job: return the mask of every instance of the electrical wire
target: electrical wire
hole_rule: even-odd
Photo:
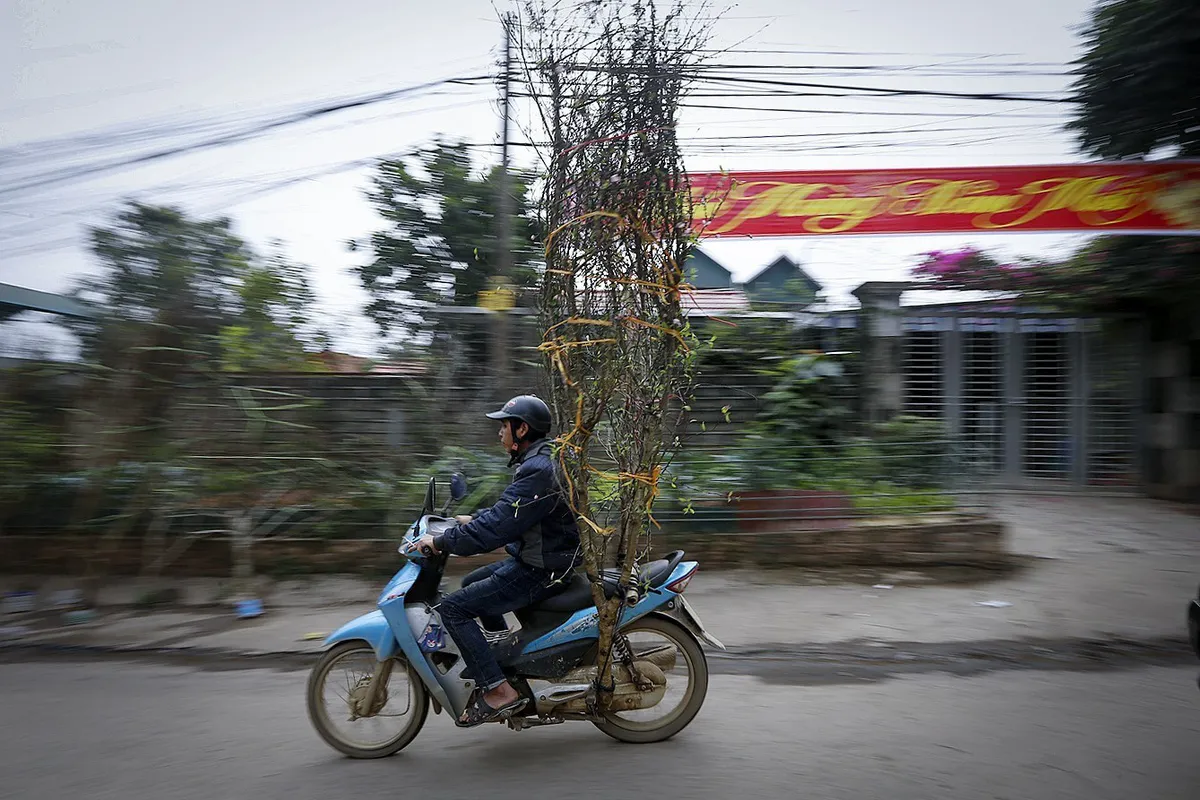
[[[912,117],[950,118],[960,118],[962,113],[902,111],[859,111],[828,109],[749,106],[704,104],[681,102],[678,106],[686,108],[709,109],[727,111],[741,111],[804,114],[867,116],[889,116]],[[1012,119],[1060,119],[1059,115],[1006,113],[1001,116]]]
[[[869,92],[878,96],[899,97],[930,97],[981,100],[1056,103],[1072,102],[1068,99],[998,93],[968,92],[954,92],[930,90],[900,89],[896,88],[794,81],[784,81],[772,79],[719,76],[708,76],[701,79],[702,82],[743,84],[842,90],[850,92]],[[851,94],[836,96],[856,96]]]
[[[785,115],[774,119],[784,121],[798,114],[917,118],[964,121],[1001,118],[1062,121],[1062,116],[1002,111],[974,114],[895,108],[849,110],[832,108],[750,106],[738,104],[738,98],[870,98],[893,102],[925,98],[1025,103],[1066,103],[1068,99],[1008,91],[957,91],[898,87],[886,81],[877,84],[816,82],[806,78],[842,73],[897,75],[923,79],[942,78],[999,79],[1061,77],[1063,63],[1004,60],[993,54],[950,54],[873,53],[845,50],[793,50],[733,47],[705,51],[722,55],[776,56],[854,58],[853,63],[783,63],[777,58],[765,63],[749,63],[749,59],[703,62],[692,70],[696,83],[714,89],[690,93],[691,98],[730,101],[726,103],[682,102],[681,108]],[[158,128],[126,128],[23,144],[0,153],[20,158],[4,162],[8,167],[41,160],[54,154],[76,159],[117,147],[128,148],[130,141],[161,140],[168,137],[191,136],[200,139],[95,164],[83,164],[25,177],[0,189],[0,206],[4,197],[140,166],[176,156],[242,142],[291,126],[322,119],[332,114],[408,96],[439,94],[434,89],[451,85],[482,86],[496,77],[484,74],[429,82],[255,120],[230,118],[195,121],[169,121]],[[997,130],[997,126],[925,127],[919,124],[895,129],[712,136],[679,136],[686,154],[746,152],[779,156],[830,151],[903,152],[921,148],[966,146],[1020,138],[1018,134],[946,141],[938,134]],[[148,194],[184,191],[192,194],[233,188],[245,190],[221,200],[222,209],[311,180],[369,167],[383,159],[408,157],[423,152],[417,148],[280,174],[184,183],[144,191]],[[29,236],[59,226],[63,216],[78,216],[83,210],[39,217],[4,229],[6,236]],[[339,128],[374,123],[413,111],[406,111],[343,123]],[[801,140],[847,138],[851,141],[801,146]],[[891,138],[902,133],[928,135],[930,139],[898,141]],[[721,119],[700,127],[749,123],[749,120]],[[932,63],[912,63],[913,56],[957,59]],[[1048,123],[999,127],[1017,130],[1050,127]],[[901,64],[878,63],[886,56],[910,58]],[[536,93],[516,91],[513,98],[533,98]],[[12,257],[32,250],[17,248],[5,251]],[[532,142],[511,142],[518,147],[543,146]],[[859,142],[858,137],[887,141]],[[792,73],[806,80],[785,79]],[[493,147],[497,145],[473,144],[469,147]]]
[[[461,84],[493,79],[489,75],[438,80],[332,103],[296,113],[243,130],[184,145],[180,145],[107,163],[67,170],[0,189],[0,197],[105,173],[133,166],[137,166],[177,156],[244,141],[283,128],[314,120],[331,114],[392,100],[431,88],[448,84]]]

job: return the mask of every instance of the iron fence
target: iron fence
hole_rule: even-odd
[[[906,313],[902,353],[904,415],[913,417],[895,429],[866,427],[856,418],[833,440],[818,445],[774,440],[754,428],[776,379],[765,364],[739,364],[719,370],[701,369],[694,396],[668,435],[681,439],[661,479],[652,515],[664,529],[695,533],[841,527],[846,521],[977,514],[989,508],[990,491],[1019,479],[1107,486],[1132,484],[1137,473],[1135,412],[1138,346],[1134,337],[1115,335],[1091,321],[1016,314]],[[177,387],[166,444],[107,463],[86,459],[86,429],[68,425],[54,445],[67,454],[52,471],[4,476],[5,487],[21,485],[4,510],[4,530],[73,529],[85,534],[140,531],[168,538],[227,535],[238,512],[256,537],[393,539],[419,510],[427,479],[436,476],[444,499],[448,474],[462,471],[473,487],[462,511],[488,505],[500,494],[510,474],[490,423],[481,415],[493,402],[475,385],[396,375],[239,375]],[[852,350],[855,317],[801,330],[800,341]],[[88,399],[66,385],[60,405],[85,407]],[[857,410],[857,396],[839,400]]]
[[[904,412],[944,423],[950,436],[989,459],[1000,485],[1028,487],[1061,485],[1131,487],[1138,485],[1137,420],[1140,341],[1137,328],[1122,320],[1109,321],[1031,314],[976,314],[945,312],[937,314],[904,315]]]
[[[31,486],[27,503],[7,516],[7,530],[153,531],[162,537],[222,535],[232,527],[231,512],[253,514],[248,523],[259,536],[350,538],[393,538],[418,512],[428,478],[437,478],[441,498],[448,497],[446,478],[456,470],[468,476],[472,491],[462,507],[466,512],[493,502],[511,476],[506,457],[496,444],[494,424],[483,418],[484,405],[469,389],[433,397],[415,391],[410,381],[392,377],[330,376],[239,376],[224,386],[179,386],[168,445],[99,469],[72,464]],[[946,438],[883,442],[855,436],[825,447],[788,445],[753,435],[750,429],[771,382],[756,373],[710,375],[668,436],[682,440],[661,478],[654,516],[663,526],[700,531],[795,517],[799,526],[820,519],[941,513],[982,506],[979,454]],[[83,445],[69,435],[63,445],[77,456]],[[89,491],[101,496],[90,510],[80,506]]]

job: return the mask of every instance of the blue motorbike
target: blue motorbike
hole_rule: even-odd
[[[511,684],[527,699],[525,706],[501,722],[513,730],[577,721],[590,722],[615,740],[647,744],[668,739],[686,727],[701,709],[708,686],[708,667],[700,641],[724,650],[724,646],[708,633],[682,594],[699,567],[697,562],[684,560],[684,551],[674,551],[664,558],[640,565],[630,585],[621,585],[617,571],[604,571],[602,583],[606,597],[620,597],[621,607],[603,703],[597,663],[599,628],[590,582],[579,570],[556,594],[506,617],[508,631],[484,633]],[[417,541],[423,534],[435,534],[454,524],[448,508],[466,494],[466,482],[456,473],[451,480],[451,499],[436,515],[436,484],[431,477],[419,519],[409,527],[398,550],[408,560],[379,594],[377,609],[348,623],[325,639],[323,654],[313,668],[307,685],[307,712],[320,737],[338,751],[355,759],[392,756],[413,741],[425,723],[430,707],[457,720],[471,699],[476,686],[457,647],[443,627],[438,610],[448,556],[417,552]]]

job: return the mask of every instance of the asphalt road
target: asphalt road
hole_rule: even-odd
[[[1010,671],[963,677],[934,672],[858,684],[804,685],[729,673],[713,676],[707,704],[692,726],[670,742],[646,746],[619,745],[583,723],[514,733],[498,726],[460,732],[444,717],[432,717],[419,738],[396,758],[367,762],[348,761],[327,748],[310,729],[303,707],[303,671],[199,669],[146,662],[42,660],[0,662],[0,798],[83,800],[255,800],[363,797],[488,798],[785,798],[867,800],[970,800],[974,798],[1126,800],[1193,800],[1200,795],[1200,700],[1195,667],[1145,667],[1106,672]]]

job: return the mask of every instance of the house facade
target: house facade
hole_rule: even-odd
[[[802,310],[816,301],[822,288],[820,283],[807,274],[800,265],[783,255],[766,265],[751,278],[743,283],[736,283],[729,269],[698,247],[688,258],[685,264],[685,280],[694,288],[693,299],[684,306],[690,306],[689,312],[695,317],[700,309],[717,309],[724,312],[737,311],[785,312]]]
[[[765,310],[799,309],[810,305],[816,301],[823,287],[797,264],[785,255],[781,255],[744,283],[744,290],[753,306]]]
[[[731,272],[701,249],[697,248],[689,256],[685,263],[685,280],[697,290],[730,289],[733,285]]]

